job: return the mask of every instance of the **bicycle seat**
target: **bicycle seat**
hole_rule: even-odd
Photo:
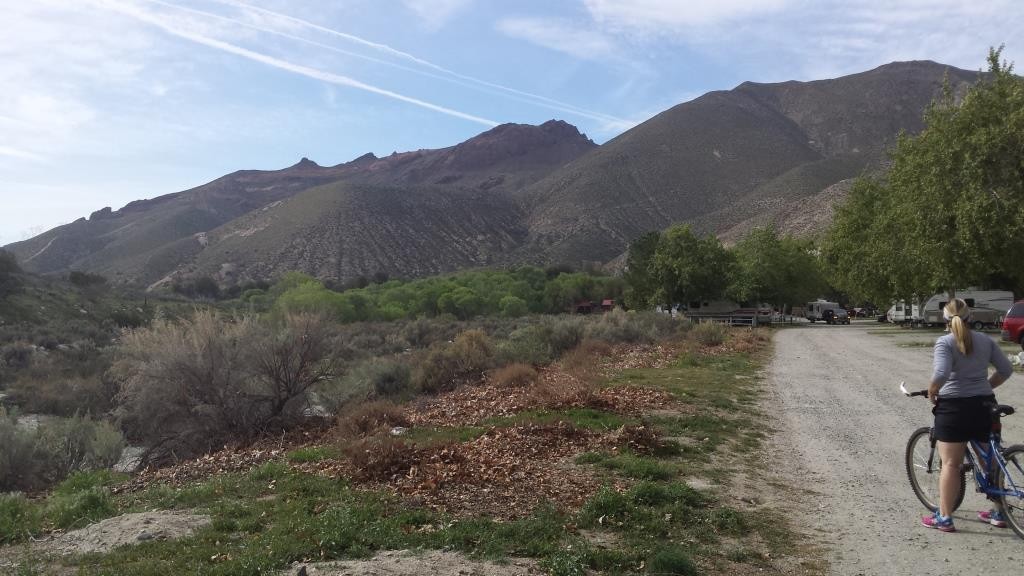
[[[994,416],[1003,417],[1008,416],[1014,414],[1015,410],[1012,406],[1000,404],[992,408],[992,413]]]

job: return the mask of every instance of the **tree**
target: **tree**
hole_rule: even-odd
[[[823,276],[811,241],[780,235],[771,226],[752,230],[741,239],[733,249],[737,264],[736,273],[728,292],[731,297],[740,302],[770,303],[775,305],[794,304],[807,301],[818,296],[828,288]]]
[[[951,88],[925,112],[925,130],[916,137],[901,135],[892,154],[892,166],[885,180],[860,179],[839,211],[825,246],[825,255],[837,285],[852,295],[882,302],[976,285],[987,285],[994,274],[1021,286],[1024,282],[1024,270],[1018,264],[1024,251],[1024,80],[1012,74],[1012,66],[1000,61],[1001,48],[989,50],[989,72],[970,88],[958,104]]]
[[[625,268],[624,277],[628,287],[625,293],[625,300],[628,307],[638,309],[650,306],[659,289],[659,284],[653,272],[653,262],[655,254],[662,237],[659,231],[645,233],[630,244]]]
[[[0,249],[0,299],[15,293],[21,289],[22,283],[19,277],[21,270],[16,258],[12,253]]]
[[[696,237],[688,225],[677,225],[667,230],[658,244],[651,262],[651,271],[659,287],[657,297],[667,304],[712,300],[720,298],[728,285],[735,266],[734,258],[714,235]]]

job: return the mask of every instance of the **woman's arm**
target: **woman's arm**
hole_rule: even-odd
[[[928,390],[928,397],[933,403],[937,402],[940,389],[947,381],[952,369],[952,355],[948,346],[940,339],[936,340],[933,351],[933,375]]]
[[[996,372],[990,375],[988,380],[993,390],[1003,383],[1012,375],[1013,369],[1011,364],[1006,356],[995,342],[993,342],[990,351],[990,362],[996,367]]]

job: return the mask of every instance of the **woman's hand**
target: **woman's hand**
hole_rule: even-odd
[[[929,385],[928,392],[928,398],[933,404],[937,404],[939,395],[940,387],[939,385],[933,383]]]

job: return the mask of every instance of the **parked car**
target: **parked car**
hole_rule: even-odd
[[[846,309],[841,308],[833,309],[833,316],[830,323],[835,324],[850,324],[850,317]]]
[[[1004,341],[1019,343],[1024,350],[1024,299],[1013,304],[1007,313],[1003,321],[1001,334]]]

